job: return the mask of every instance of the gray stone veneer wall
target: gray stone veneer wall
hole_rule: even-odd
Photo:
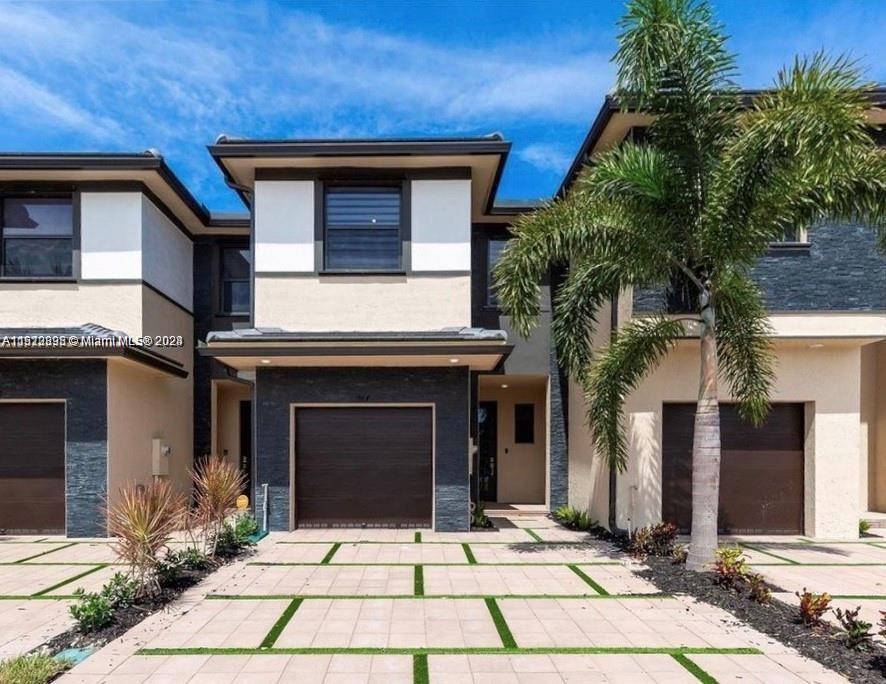
[[[0,360],[0,400],[27,399],[65,399],[66,405],[66,535],[71,537],[107,535],[105,519],[101,510],[107,494],[107,385],[106,364],[104,360],[85,359],[79,360]]]
[[[886,257],[877,248],[875,232],[866,226],[854,224],[838,223],[822,225],[810,230],[810,247],[797,249],[775,248],[761,258],[751,273],[762,290],[767,307],[772,311],[871,311],[886,310]],[[647,290],[635,292],[634,307],[636,311],[649,311],[659,309],[663,293]]]
[[[468,460],[469,420],[469,375],[467,367],[452,368],[259,368],[256,373],[254,418],[256,437],[254,487],[269,484],[269,526],[271,530],[289,530],[291,498],[290,485],[290,406],[294,403],[435,403],[435,529],[443,531],[461,531],[469,529],[469,483]]]

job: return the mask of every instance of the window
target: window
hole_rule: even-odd
[[[515,404],[514,409],[514,442],[518,444],[530,444],[534,443],[534,425],[535,421],[534,408],[534,404]]]
[[[772,242],[773,245],[789,244],[802,244],[808,242],[808,233],[806,228],[800,227],[792,227],[784,230],[781,238]]]
[[[380,186],[359,187],[353,186],[330,186],[325,190],[325,269],[332,271],[396,271],[401,269],[401,196],[400,187]]]
[[[487,303],[491,306],[498,306],[498,302],[496,294],[494,290],[493,270],[500,258],[507,243],[506,239],[490,239],[488,243],[487,262]]]
[[[240,246],[226,246],[221,248],[221,307],[223,313],[234,314],[248,314],[250,310],[250,272],[251,254],[248,247]]]
[[[0,250],[2,257],[0,264],[0,275],[7,277],[71,277],[73,264],[73,218],[72,201],[70,197],[6,197],[0,203],[2,222],[0,226]]]

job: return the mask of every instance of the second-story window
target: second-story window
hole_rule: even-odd
[[[504,239],[491,239],[488,241],[487,264],[487,305],[497,307],[498,301],[494,288],[494,283],[493,270],[501,257],[508,240]]]
[[[331,271],[396,271],[401,269],[401,192],[399,186],[327,186],[325,194],[325,229],[324,233],[325,269]]]
[[[4,197],[0,203],[2,218],[0,225],[0,276],[26,278],[58,278],[71,277],[73,270],[73,216],[71,197]]]
[[[248,314],[250,310],[250,270],[251,254],[248,246],[232,245],[221,247],[221,305],[222,313],[231,314]]]

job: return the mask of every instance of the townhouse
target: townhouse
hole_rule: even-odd
[[[604,524],[626,528],[666,519],[687,525],[692,406],[698,374],[693,342],[681,345],[631,397],[625,410],[632,452],[628,472],[610,474],[593,453],[581,393],[561,371],[549,331],[556,272],[543,285],[539,326],[528,340],[514,334],[496,299],[489,277],[516,217],[536,206],[496,198],[511,144],[496,135],[472,138],[337,140],[247,140],[222,137],[208,148],[224,180],[245,202],[243,214],[213,214],[195,200],[158,154],[0,154],[0,413],[0,530],[89,536],[106,534],[102,507],[124,484],[166,477],[185,490],[194,460],[212,453],[240,465],[252,500],[274,529],[345,525],[469,528],[472,501],[588,508]],[[862,226],[814,226],[770,250],[754,271],[772,310],[779,364],[772,419],[756,431],[737,422],[727,398],[724,408],[723,530],[856,537],[860,512],[886,509],[886,266],[875,248],[873,232]],[[636,134],[649,122],[606,101],[564,182],[561,193],[595,153]],[[625,292],[602,314],[596,342],[604,345],[612,329],[658,304],[661,292]],[[876,100],[871,122],[884,122],[882,101]]]

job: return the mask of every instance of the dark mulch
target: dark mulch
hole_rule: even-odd
[[[839,631],[830,624],[823,624],[820,628],[812,629],[803,626],[800,621],[798,608],[773,599],[768,605],[760,604],[748,598],[745,592],[721,587],[714,582],[714,574],[688,571],[684,565],[675,565],[669,557],[647,557],[644,562],[649,569],[638,573],[663,592],[671,594],[684,594],[704,602],[721,608],[755,629],[796,650],[803,655],[846,677],[851,681],[863,684],[882,684],[886,679],[886,649],[876,644],[871,652],[857,652],[846,648],[839,639]],[[623,535],[613,535],[604,529],[598,527],[592,534],[596,537],[611,542],[627,553],[629,540]],[[785,591],[781,588],[770,585],[771,591]]]

